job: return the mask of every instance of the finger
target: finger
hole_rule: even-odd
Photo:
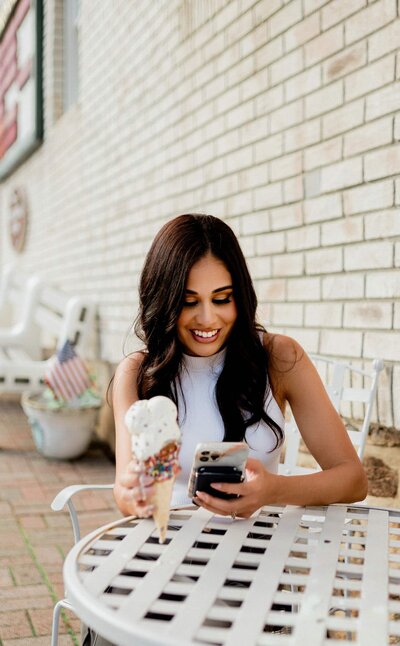
[[[216,483],[210,483],[210,486],[218,491],[220,491],[231,494],[240,495],[244,495],[246,492],[245,487],[245,483],[236,484],[228,483],[214,482]]]
[[[132,490],[132,497],[135,501],[139,502],[149,500],[147,499],[153,498],[152,497],[154,493],[154,488],[150,486],[148,487],[134,487]]]
[[[227,515],[229,515],[228,512],[222,511],[211,504],[206,504],[208,503],[204,501],[199,498],[200,497],[195,497],[194,499],[193,497],[193,502],[198,506],[206,509],[214,514]]]
[[[215,514],[240,518],[250,518],[254,510],[250,510],[246,509],[241,511],[232,505],[228,511],[225,507],[223,510],[220,507],[213,504],[209,504],[198,497],[197,498],[193,498],[193,502],[198,506],[200,506]],[[215,500],[220,500],[213,497],[210,497],[210,499]]]
[[[254,458],[250,458],[250,456],[246,461],[246,468],[248,468],[254,470],[258,469],[260,465],[260,461]]]
[[[155,510],[155,506],[153,505],[142,505],[138,504],[136,507],[136,515],[141,518],[147,518],[153,515],[153,514]]]
[[[154,481],[154,479],[147,475],[143,473],[140,473],[138,479],[139,477],[139,489],[140,487],[142,497],[146,497],[149,495],[148,490],[153,485]]]
[[[140,475],[126,472],[120,476],[119,481],[122,486],[130,488],[140,486],[151,486],[153,483],[153,479],[145,474]]]
[[[129,462],[127,469],[129,471],[136,474],[143,473],[144,471],[144,465],[134,460],[133,460]]]
[[[237,501],[232,501],[224,500],[220,498],[212,496],[202,491],[196,491],[196,498],[200,501],[201,505],[205,507],[209,510],[219,514],[230,515],[235,512],[238,513],[237,506]]]
[[[136,503],[142,502],[151,499],[154,493],[154,488],[150,486],[150,487],[143,488],[136,486],[137,487],[125,488],[122,494],[122,499],[127,502],[131,502],[132,501]]]
[[[248,458],[245,467],[246,473],[259,473],[264,470],[264,467],[260,461],[254,458]]]

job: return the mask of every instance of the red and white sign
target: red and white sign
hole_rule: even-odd
[[[11,160],[17,162],[22,159],[37,138],[37,80],[34,73],[37,54],[36,5],[35,0],[19,0],[0,37],[0,177],[4,172],[5,167],[10,165]]]

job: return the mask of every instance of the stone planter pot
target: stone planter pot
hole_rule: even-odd
[[[89,445],[95,426],[101,404],[79,408],[70,408],[66,407],[55,409],[49,408],[47,402],[43,401],[41,393],[23,392],[21,404],[30,424],[36,448],[45,457],[57,459],[70,459],[77,458],[85,452]]]

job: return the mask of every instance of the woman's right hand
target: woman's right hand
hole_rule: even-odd
[[[154,508],[150,501],[154,493],[153,483],[153,479],[145,474],[139,463],[134,460],[128,463],[126,470],[116,480],[114,491],[117,503],[122,512],[126,515],[134,515],[144,518],[149,517],[153,514]]]

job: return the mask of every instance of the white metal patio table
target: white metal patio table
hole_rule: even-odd
[[[250,519],[235,519],[217,516],[197,507],[174,510],[171,514],[166,543],[160,546],[153,521],[149,519],[126,518],[103,527],[80,540],[68,554],[64,567],[64,579],[68,597],[80,618],[106,638],[119,646],[184,646],[190,644],[211,644],[225,646],[256,646],[281,644],[312,646],[350,643],[366,646],[400,643],[400,511],[347,505],[333,505],[324,507],[266,506]]]

